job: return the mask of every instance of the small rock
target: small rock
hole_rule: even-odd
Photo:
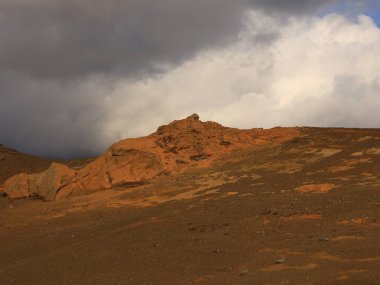
[[[221,140],[220,145],[228,146],[232,144],[228,141],[222,141]]]
[[[287,261],[286,260],[285,258],[281,258],[279,259],[274,261],[274,263],[279,264],[283,264]]]
[[[318,241],[322,242],[326,242],[330,240],[329,238],[319,238]]]
[[[246,275],[250,272],[249,271],[248,269],[244,269],[240,271],[239,275],[242,276]]]
[[[271,212],[271,210],[269,209],[265,209],[260,213],[263,215],[269,215]]]
[[[193,114],[186,118],[186,119],[195,120],[199,120],[200,118],[198,114],[195,113]]]
[[[0,155],[0,161],[5,160],[5,156],[4,155]]]
[[[255,234],[260,236],[264,236],[265,234],[265,232],[263,231],[256,231]]]

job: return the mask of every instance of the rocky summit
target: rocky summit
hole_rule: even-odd
[[[189,168],[210,166],[214,161],[233,151],[253,148],[269,144],[277,144],[294,138],[300,135],[300,131],[295,128],[256,129],[242,130],[226,127],[214,122],[202,122],[197,114],[193,114],[185,119],[174,121],[168,125],[160,126],[155,133],[145,137],[120,141],[112,145],[105,153],[83,168],[77,171],[63,164],[53,163],[46,171],[36,174],[30,174],[20,173],[8,179],[4,185],[4,192],[11,198],[34,197],[49,201],[73,195],[78,195],[111,188],[118,186],[131,186],[145,183],[154,178],[161,175],[171,175],[182,172]]]

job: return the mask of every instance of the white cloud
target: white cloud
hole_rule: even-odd
[[[247,24],[247,29],[242,33],[238,42],[222,50],[210,50],[199,55],[194,59],[158,77],[135,82],[120,82],[110,98],[109,105],[113,110],[103,124],[109,139],[143,135],[153,131],[160,124],[198,112],[203,120],[215,120],[225,125],[243,128],[304,125],[323,126],[368,127],[380,127],[380,118],[377,113],[380,108],[380,58],[378,54],[380,47],[380,30],[370,17],[360,15],[355,23],[337,14],[331,14],[321,18],[292,19],[284,26],[258,13],[252,13]],[[269,45],[256,44],[255,38],[278,33],[276,39]]]

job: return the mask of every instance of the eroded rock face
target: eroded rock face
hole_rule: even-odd
[[[29,192],[28,177],[30,176],[27,174],[21,173],[10,178],[5,182],[4,187],[4,192],[11,198],[20,198],[32,196]]]
[[[115,147],[111,147],[107,152],[93,162],[76,173],[75,181],[65,186],[59,191],[58,198],[74,194],[88,193],[104,189],[108,189],[117,186],[127,186],[131,184],[135,184],[142,183],[153,178],[163,172],[164,169],[158,161],[153,153],[145,152],[137,149],[129,148],[124,149]]]
[[[6,181],[4,187],[5,191],[10,198],[19,198],[35,196],[47,201],[50,201],[55,199],[58,192],[67,185],[71,184],[75,177],[75,171],[64,165],[56,163],[52,163],[52,165],[45,171],[38,174],[26,174],[22,173],[12,177]]]
[[[241,130],[232,128],[228,128],[214,122],[200,122],[198,114],[194,114],[185,119],[176,121],[158,128],[157,132],[145,137],[120,141],[111,146],[106,152],[94,161],[78,171],[73,170],[63,165],[53,163],[49,169],[41,173],[32,175],[20,174],[8,179],[5,184],[5,192],[12,198],[35,196],[41,197],[46,200],[92,192],[117,186],[127,186],[133,184],[143,183],[163,173],[172,174],[179,173],[191,167],[206,167],[218,158],[235,150],[252,148],[262,145],[280,143],[298,136],[300,131],[294,128],[277,128],[268,130],[260,129]]]

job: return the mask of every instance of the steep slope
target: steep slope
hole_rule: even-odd
[[[300,135],[300,131],[295,128],[277,128],[268,130],[260,129],[241,130],[232,128],[228,128],[214,122],[201,122],[198,115],[194,114],[185,119],[176,121],[167,125],[159,127],[156,132],[146,137],[123,140],[113,145],[101,156],[78,171],[54,164],[44,173],[28,175],[21,174],[11,178],[5,184],[5,190],[9,197],[14,198],[33,196],[38,196],[46,200],[92,192],[117,186],[127,186],[145,183],[153,178],[164,174],[169,175],[180,173],[192,167],[204,167],[209,166],[217,159],[235,150],[248,149],[270,144],[274,145],[294,138]]]

